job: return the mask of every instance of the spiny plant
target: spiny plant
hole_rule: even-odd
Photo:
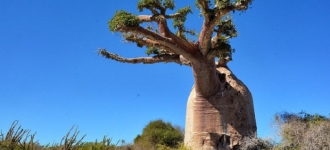
[[[34,140],[36,133],[32,134],[30,134],[30,130],[26,130],[21,128],[21,126],[18,126],[17,128],[18,122],[19,121],[15,120],[10,127],[5,137],[1,130],[0,137],[0,149],[11,150],[19,149],[22,150],[32,150],[40,148],[38,141],[34,141]]]

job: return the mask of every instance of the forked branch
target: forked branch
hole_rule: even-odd
[[[186,58],[191,61],[196,61],[197,59],[193,56],[192,52],[187,51],[187,49],[184,49],[177,45],[181,44],[180,43],[173,41],[173,39],[165,37],[139,26],[137,27],[122,27],[120,30],[120,32],[127,33],[135,33],[133,34],[144,36],[160,44],[160,46],[168,47],[170,50],[177,54],[183,55]]]
[[[201,33],[200,34],[199,41],[201,52],[204,55],[209,54],[207,53],[211,50],[212,44],[212,42],[211,42],[214,29],[219,23],[221,19],[231,11],[240,10],[240,11],[245,10],[249,7],[247,6],[253,1],[251,0],[239,0],[241,1],[231,2],[225,3],[221,5],[216,5],[214,9],[212,9],[212,11],[207,12],[208,14],[203,15],[206,16],[213,16],[210,18],[205,18],[204,21]],[[204,1],[208,2],[205,0],[198,0],[200,1]]]
[[[185,18],[188,13],[191,12],[190,7],[185,7],[187,8],[181,9],[178,13],[166,15],[142,15],[138,16],[140,22],[156,22],[158,25],[158,31],[160,32],[161,36],[172,39],[174,43],[181,48],[187,50],[185,51],[190,50],[195,49],[195,48],[192,43],[189,42],[174,34],[173,33],[169,28],[167,23],[167,19],[172,19],[176,20],[179,18]]]
[[[202,13],[205,18],[205,21],[208,22],[209,22],[210,18],[210,14],[208,13],[209,11],[209,0],[197,0],[197,2],[199,5],[201,9]]]
[[[151,48],[149,47],[160,49],[162,49],[172,53],[175,53],[175,51],[171,49],[170,48],[163,45],[158,42],[155,41],[147,38],[145,37],[139,37],[134,34],[127,34],[126,36],[125,34],[125,39],[128,41],[132,42],[137,43],[138,47],[141,47],[145,46]]]

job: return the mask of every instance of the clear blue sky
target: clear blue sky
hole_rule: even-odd
[[[19,120],[23,128],[37,132],[36,138],[43,144],[54,141],[58,143],[73,125],[78,125],[82,135],[87,134],[85,141],[93,141],[107,135],[115,140],[123,139],[127,142],[132,142],[135,136],[141,133],[144,126],[151,120],[162,119],[184,127],[185,121],[186,102],[193,83],[191,68],[174,64],[139,65],[123,64],[103,58],[96,53],[97,48],[105,48],[126,57],[144,56],[144,49],[137,48],[134,44],[125,43],[118,34],[112,33],[108,30],[107,22],[112,17],[116,10],[124,9],[133,13],[137,13],[136,2],[132,0],[111,1],[101,0],[97,1],[77,0],[68,1],[64,0],[54,0],[50,1],[36,0],[27,1],[19,0],[14,1],[2,0],[0,4],[0,129],[5,133],[14,120]],[[233,17],[240,35],[231,42],[236,51],[233,56],[234,61],[230,62],[229,66],[232,70],[249,88],[253,96],[259,136],[263,137],[272,136],[271,121],[275,113],[284,111],[295,112],[303,111],[329,116],[330,110],[330,17],[329,0],[311,1],[294,0],[290,1],[281,0],[275,1],[255,0],[251,9],[242,14],[236,13]],[[200,30],[202,18],[197,17],[199,12],[195,9],[195,13],[189,16],[188,27]],[[177,1],[177,6],[193,5],[194,1]]]

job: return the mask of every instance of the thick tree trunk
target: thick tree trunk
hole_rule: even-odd
[[[187,108],[185,134],[185,144],[193,150],[217,150],[238,149],[242,138],[245,136],[256,136],[256,124],[253,104],[252,95],[246,86],[226,67],[219,67],[216,69],[219,79],[218,86],[211,87],[213,91],[215,87],[219,87],[213,95],[207,97],[200,95],[198,89],[197,91],[194,85],[188,99]]]

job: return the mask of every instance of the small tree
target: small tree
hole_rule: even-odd
[[[278,128],[279,134],[282,139],[281,143],[277,146],[278,148],[291,149],[330,149],[330,119],[326,117],[317,114],[313,115],[303,112],[297,113],[299,114],[293,113],[289,113],[285,112],[281,113],[275,115],[274,123]]]
[[[193,13],[190,6],[178,9],[176,13],[170,14],[167,11],[175,9],[175,4],[173,0],[139,0],[137,5],[139,11],[149,10],[150,15],[135,15],[124,10],[117,11],[113,17],[109,22],[109,29],[113,32],[120,32],[126,41],[136,43],[138,47],[146,47],[146,54],[151,57],[125,58],[109,52],[104,49],[99,49],[99,54],[105,57],[116,61],[135,64],[138,63],[151,64],[163,62],[171,62],[192,67],[194,78],[194,86],[188,99],[185,132],[185,143],[193,149],[232,149],[239,146],[244,136],[256,136],[256,124],[254,112],[252,96],[248,89],[230,70],[226,63],[231,60],[233,49],[229,43],[230,39],[237,36],[237,32],[230,16],[230,12],[247,10],[252,2],[252,0],[215,0],[212,2],[209,0],[197,0],[195,3],[204,19],[196,41],[189,39],[190,35],[196,35],[195,31],[186,28],[185,23],[188,14]],[[173,20],[173,29],[168,26],[167,20]],[[155,28],[147,23],[156,23],[157,27]]]
[[[156,121],[151,121],[143,130],[143,131],[142,135],[138,135],[134,140],[134,144],[140,145],[142,147],[146,149],[155,149],[160,146],[163,146],[171,148],[176,148],[180,145],[179,144],[183,142],[183,134],[178,127],[174,127],[171,123],[167,122],[167,123],[162,120],[154,120]]]

